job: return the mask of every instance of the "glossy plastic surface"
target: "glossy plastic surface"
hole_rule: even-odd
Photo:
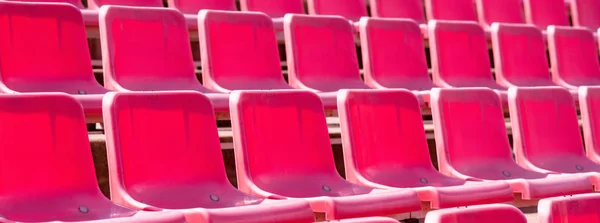
[[[442,173],[465,180],[503,180],[510,184],[515,193],[520,193],[523,199],[533,199],[563,195],[588,192],[592,190],[592,186],[587,176],[555,176],[549,177],[545,174],[525,169],[516,164],[512,157],[511,150],[507,135],[502,105],[499,96],[489,89],[481,88],[465,88],[461,89],[432,89],[431,100],[439,168]]]
[[[101,119],[101,102],[103,94],[107,92],[95,79],[92,69],[85,28],[80,10],[70,4],[58,3],[34,3],[12,2],[0,2],[0,58],[1,80],[0,91],[4,93],[49,92],[62,92],[71,94],[83,105],[88,121],[97,119]]]
[[[185,14],[197,15],[199,11],[204,9],[211,10],[224,10],[237,11],[236,2],[235,0],[167,0],[168,6],[176,9]]]
[[[278,91],[234,91],[231,95],[231,115],[239,190],[260,196],[275,199],[304,198],[310,202],[314,212],[325,212],[327,219],[337,219],[370,216],[386,216],[420,209],[420,203],[417,195],[414,191],[404,189],[383,191],[357,185],[344,180],[337,172],[330,143],[323,105],[315,93],[295,90],[282,90]]]
[[[581,86],[585,86],[600,85],[600,65],[598,61],[598,48],[597,43],[592,32],[585,28],[574,28],[570,27],[548,26],[548,48],[550,56],[552,76],[554,82],[561,86],[574,90]]]
[[[521,5],[522,0],[475,0],[480,24],[485,27],[490,27],[494,22],[503,23],[525,23]]]
[[[539,29],[546,29],[549,25],[564,26],[570,26],[569,19],[565,5],[564,0],[523,0],[524,11],[525,17],[525,21],[530,24],[536,25]]]
[[[228,93],[233,90],[257,90],[290,89],[283,77],[279,57],[277,40],[271,19],[263,13],[257,12],[233,12],[204,10],[199,13],[199,36],[200,42],[203,79],[203,84],[208,88],[219,92]]]
[[[570,8],[571,10],[571,15],[573,26],[578,27],[585,27],[593,30],[597,30],[600,26],[600,0],[571,0]]]
[[[131,6],[148,7],[164,7],[163,2],[162,0],[88,0],[88,8],[93,9],[98,9],[102,6],[107,5]]]
[[[101,220],[108,222],[185,222],[180,214],[159,213],[153,214],[139,212],[115,205],[101,193],[98,187],[84,115],[81,105],[72,97],[59,93],[34,93],[18,95],[0,95],[0,134],[4,137],[0,137],[0,189],[2,218],[20,222],[90,221]]]
[[[420,97],[424,102],[429,102],[429,90],[435,86],[429,76],[427,61],[424,48],[423,38],[418,24],[411,20],[407,19],[387,19],[363,18],[360,22],[360,29],[362,56],[365,84],[372,88],[380,89],[391,88],[404,88],[412,91]]]
[[[286,14],[290,13],[297,14],[305,14],[304,4],[302,0],[240,0],[240,6],[241,10],[246,11],[255,11],[262,12],[273,18],[283,18]]]
[[[579,99],[581,116],[582,126],[585,142],[585,147],[588,158],[592,160],[597,163],[600,163],[600,116],[600,87],[585,86],[579,88]]]
[[[415,21],[420,24],[426,24],[427,22],[425,18],[424,10],[422,0],[370,0],[370,8],[372,17],[392,18],[398,18],[411,19]]]
[[[510,205],[502,204],[491,204],[489,205],[484,205],[472,206],[464,208],[457,208],[438,210],[427,213],[425,220],[425,223],[478,223],[482,222],[491,223],[502,223],[506,222],[517,223],[527,223],[527,220],[523,213],[518,209]]]
[[[509,185],[504,182],[477,183],[449,177],[438,172],[432,165],[429,153],[421,111],[417,98],[410,91],[402,90],[341,90],[338,97],[338,112],[340,119],[341,135],[343,145],[346,179],[357,184],[383,189],[396,188],[410,188],[416,191],[423,202],[430,202],[431,208],[435,209],[459,206],[468,206],[478,204],[507,202],[513,200],[513,192]]]
[[[477,21],[477,16],[474,1],[472,0],[424,0],[426,12],[427,16],[429,20],[445,20],[468,21]]]
[[[600,195],[596,194],[584,194],[580,195],[577,195],[562,197],[549,198],[540,200],[538,207],[538,215],[539,223],[568,223],[575,222],[598,223],[600,222],[600,212],[598,212],[598,207],[600,207]]]
[[[366,4],[366,0],[306,0],[309,14],[316,15],[334,15],[341,16],[351,21],[355,22],[359,21],[361,17],[368,16]]]
[[[68,3],[73,5],[80,9],[84,9],[84,7],[81,1],[82,0],[8,0],[6,1],[24,2],[34,2],[53,3]]]

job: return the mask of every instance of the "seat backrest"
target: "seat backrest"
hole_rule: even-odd
[[[570,26],[564,0],[523,0],[525,19],[527,23],[535,25],[542,29],[546,29],[548,25],[566,26]]]
[[[309,14],[318,15],[336,15],[341,16],[347,19],[355,22],[359,21],[361,17],[368,16],[368,14],[365,0],[307,0],[307,5]]]
[[[286,47],[288,71],[288,76],[290,85],[297,88],[309,88],[321,91],[337,91],[341,84],[346,88],[357,88],[356,86],[364,85],[360,77],[360,73],[354,40],[354,33],[353,28],[347,20],[338,16],[319,16],[297,15],[287,14],[284,20],[284,30],[286,42]]]
[[[500,98],[496,93],[489,89],[483,88],[466,88],[444,89],[434,88],[431,93],[431,104],[439,166],[441,172],[449,174],[454,169],[460,172],[466,172],[473,167],[489,165],[500,162],[509,163],[514,163],[507,135],[502,106]]]
[[[83,5],[81,0],[7,0],[7,1],[26,2],[34,2],[53,3],[68,3],[73,5],[80,9],[84,9],[85,8]]]
[[[222,92],[239,89],[268,89],[289,88],[283,77],[280,64],[277,40],[271,19],[263,13],[257,12],[233,12],[204,10],[199,15],[199,37],[201,52],[201,58],[203,70],[203,83],[207,88]]]
[[[10,89],[21,92],[52,91],[66,92],[71,94],[86,93],[101,93],[99,92],[80,92],[81,83],[93,85],[100,91],[100,86],[94,78],[89,51],[87,43],[86,31],[80,10],[70,4],[56,3],[0,2],[0,58],[1,78],[4,85]]]
[[[551,66],[552,75],[554,82],[558,83],[564,86],[569,85],[575,88],[579,86],[592,85],[600,85],[600,65],[598,61],[598,46],[596,41],[592,32],[585,28],[575,28],[569,27],[549,26],[547,35]]]
[[[188,14],[197,15],[199,11],[204,9],[213,10],[225,10],[236,11],[237,9],[235,0],[167,0],[168,6],[172,8],[178,9],[181,13]]]
[[[298,14],[305,14],[304,4],[302,0],[240,0],[240,6],[241,10],[246,11],[255,11],[262,12],[273,18],[281,18],[285,16],[285,14],[291,13]]]
[[[488,205],[483,205],[437,210],[427,213],[425,220],[425,223],[477,223],[481,222],[494,223],[501,223],[505,222],[518,223],[526,223],[527,219],[521,211],[512,205],[502,204],[490,204]]]
[[[522,0],[476,0],[476,5],[478,13],[479,19],[480,24],[485,27],[489,27],[493,23],[497,22],[502,23],[525,23],[521,5]]]
[[[600,205],[600,195],[593,193],[588,194],[584,194],[560,197],[548,198],[540,200],[538,206],[538,215],[539,223],[558,223],[581,222],[597,223],[600,222],[600,215],[598,212],[598,208]]]
[[[296,90],[281,90],[279,91],[235,91],[231,93],[230,102],[232,128],[234,136],[234,145],[238,178],[248,179],[261,188],[275,180],[286,180],[296,178],[309,180],[311,176],[318,177],[340,177],[336,170],[330,143],[323,105],[319,97],[314,93]],[[244,180],[238,180],[240,190],[247,191],[249,186]]]
[[[415,21],[420,24],[426,24],[427,22],[425,18],[424,10],[422,0],[370,0],[370,8],[372,17],[392,18],[402,18],[411,19]]]
[[[476,22],[440,21],[431,21],[429,24],[429,41],[430,45],[433,80],[438,86],[454,86],[458,87],[465,86],[476,86],[484,82],[494,82],[491,73],[487,42],[485,34],[482,28]]]
[[[579,100],[583,132],[585,140],[585,146],[586,152],[588,157],[596,162],[600,162],[600,87],[584,86],[579,88]]]
[[[578,27],[585,27],[589,28],[593,30],[597,30],[600,26],[600,0],[570,0],[570,4],[571,14],[573,26]]]
[[[399,167],[408,167],[436,171],[431,162],[419,101],[412,92],[405,90],[343,90],[338,93],[338,107],[344,154],[346,176],[350,181],[357,174],[369,178],[375,170],[393,171]]]
[[[551,79],[546,51],[545,41],[541,31],[536,27],[532,25],[522,24],[510,24],[494,23],[491,28],[492,44],[495,66],[496,81],[501,85],[506,87],[517,86],[550,86],[554,85]]]
[[[470,21],[477,21],[477,16],[475,6],[473,0],[425,0],[425,7],[427,16],[429,20],[447,20]]]
[[[360,22],[360,26],[361,46],[364,70],[364,79],[366,84],[373,88],[405,88],[411,90],[429,90],[433,84],[429,76],[427,61],[424,49],[423,38],[419,26],[413,21],[409,19],[387,19],[363,18]]]
[[[106,5],[133,6],[144,7],[164,7],[163,2],[163,0],[88,0],[88,8],[93,9],[98,9],[103,6]]]
[[[196,78],[188,33],[184,18],[179,12],[173,9],[161,8],[152,8],[117,6],[108,6],[101,9],[100,16],[100,26],[103,56],[104,80],[106,88],[113,90],[129,90],[140,91],[163,90],[194,90],[202,87]]]
[[[119,199],[124,192],[134,199],[154,206],[166,208],[184,204],[190,202],[184,198],[174,199],[172,194],[187,192],[197,203],[206,198],[206,203],[213,203],[207,191],[206,197],[194,197],[195,192],[202,189],[203,185],[219,185],[211,187],[226,189],[233,188],[226,177],[214,113],[209,99],[199,92],[170,92],[142,93],[141,92],[111,93],[105,97],[103,110],[105,117],[105,128],[107,140],[107,151],[110,168],[110,174],[111,193],[113,200]],[[172,199],[162,199],[166,196]]]

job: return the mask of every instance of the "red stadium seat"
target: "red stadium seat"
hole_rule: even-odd
[[[419,96],[420,101],[429,102],[429,93],[431,88],[435,87],[429,76],[427,60],[425,53],[423,39],[418,24],[411,20],[407,19],[386,19],[364,18],[360,20],[360,27],[361,45],[364,70],[364,81],[369,87],[377,89],[396,88],[402,88],[410,90]]]
[[[431,93],[432,112],[436,139],[439,167],[441,172],[447,175],[467,180],[477,180],[494,181],[503,180],[510,184],[515,193],[519,193],[524,200],[532,200],[555,196],[588,192],[592,191],[593,187],[587,176],[549,176],[545,174],[524,169],[515,163],[512,157],[511,150],[507,135],[501,101],[497,94],[488,89],[480,88],[450,89],[435,89]]]
[[[570,26],[564,0],[523,0],[525,19],[527,23],[535,25],[541,29],[546,29],[549,25],[566,26]]]
[[[577,195],[544,199],[539,201],[538,210],[538,223],[570,223],[575,222],[596,223],[600,223],[600,212],[598,211],[600,208],[600,194],[580,194],[582,195]]]
[[[412,19],[418,23],[422,33],[425,36],[427,36],[428,29],[427,28],[427,21],[424,13],[422,0],[370,0],[370,4],[371,16],[375,18],[393,18]]]
[[[197,92],[178,92],[136,93],[112,93],[106,96],[104,108],[111,195],[113,202],[139,210],[176,210],[184,213],[190,222],[232,222],[236,221],[251,222],[309,222],[314,218],[308,202],[300,200],[271,202],[239,191],[230,184],[225,173],[215,118],[211,104],[208,98]]]
[[[506,182],[471,182],[446,176],[440,173],[433,167],[430,156],[418,100],[411,92],[404,90],[343,90],[339,92],[338,109],[343,147],[346,177],[349,181],[357,184],[381,189],[402,188],[411,188],[417,192],[421,200],[434,209],[480,204],[513,201],[513,191]]]
[[[98,14],[96,10],[91,10],[85,9],[84,5],[82,4],[81,0],[9,0],[7,1],[26,2],[32,2],[53,3],[68,3],[73,5],[77,7],[81,11],[82,15],[84,18],[84,22],[86,25],[97,26],[98,24]]]
[[[597,30],[600,26],[600,0],[572,0],[570,10],[571,8],[571,14],[573,26],[578,27],[585,27],[593,30]]]
[[[486,27],[490,27],[494,23],[525,23],[521,5],[522,0],[475,0],[479,18],[479,22],[482,26]]]
[[[283,30],[283,18],[286,14],[290,13],[297,14],[305,14],[305,8],[304,10],[303,0],[240,0],[240,6],[241,10],[246,11],[256,11],[265,13],[273,19],[275,29],[279,30]]]
[[[468,87],[486,87],[492,89],[501,96],[503,102],[506,103],[506,94],[507,88],[500,85],[495,82],[492,75],[486,37],[482,28],[476,22],[446,21],[431,21],[429,25],[429,40],[431,52],[431,58],[433,77],[433,82],[437,85],[445,88]]]
[[[585,28],[577,28],[553,26],[548,26],[548,43],[553,81],[559,85],[573,90],[577,90],[581,86],[600,85],[600,65],[598,61],[598,50],[597,43],[591,31]]]
[[[164,7],[163,2],[163,0],[88,0],[88,8],[98,10],[101,6],[108,5],[130,6],[149,7]]]
[[[167,0],[167,2],[169,7],[177,9],[184,14],[185,19],[188,26],[193,29],[197,28],[198,24],[198,12],[205,9],[208,10],[218,10],[237,11],[236,0]]]
[[[337,91],[341,89],[365,89],[370,88],[361,80],[355,45],[353,30],[350,24],[340,16],[321,16],[293,15],[285,15],[284,28],[286,44],[289,83],[292,87],[317,92],[323,101],[325,108],[330,109],[335,109]]]
[[[477,15],[475,7],[473,0],[425,0],[425,7],[427,16],[429,20],[446,20],[469,21],[477,21]]]
[[[490,205],[485,205],[473,206],[465,208],[460,208],[446,209],[429,212],[426,216],[425,223],[479,223],[483,222],[490,223],[502,223],[506,222],[517,223],[527,223],[527,220],[522,212],[518,209],[510,205],[502,204],[492,204]]]
[[[231,120],[234,137],[238,186],[241,191],[272,199],[304,198],[309,201],[314,212],[325,213],[327,220],[371,216],[385,216],[419,210],[420,204],[417,194],[409,189],[387,190],[379,190],[357,185],[344,180],[337,172],[330,143],[323,105],[315,93],[296,90],[282,90],[278,91],[234,91],[231,95]]]
[[[176,90],[192,90],[206,93],[211,100],[215,109],[219,111],[228,111],[228,95],[215,93],[203,87],[197,79],[193,62],[188,33],[183,16],[177,10],[162,8],[150,8],[115,6],[108,6],[101,9],[101,19],[100,25],[103,56],[104,84],[109,89],[117,91],[153,91]]]
[[[550,174],[565,173],[574,174],[589,175],[596,188],[600,188],[600,164],[596,164],[586,157],[583,143],[578,122],[577,111],[574,100],[566,89],[556,87],[548,88],[510,88],[509,93],[509,102],[514,149],[517,163],[525,168],[535,171]]]
[[[12,2],[0,2],[0,67],[2,71],[0,75],[1,82],[0,93],[63,92],[73,95],[83,106],[88,122],[99,122],[102,118],[101,107],[103,94],[107,92],[95,79],[92,68],[84,23],[80,11],[72,5],[60,3],[34,3]]]
[[[1,131],[0,144],[0,197],[1,222],[5,219],[18,222],[144,222],[182,223],[186,221],[180,213],[158,213],[140,212],[115,205],[101,193],[98,187],[84,115],[80,104],[73,98],[63,93],[35,93],[18,95],[0,95],[0,127]],[[2,3],[1,8],[5,8],[8,4]],[[59,8],[52,8],[61,12]]]
[[[330,223],[398,223],[398,220],[390,218],[384,217],[367,217],[363,218],[359,218],[349,219],[339,220],[327,221]]]
[[[309,14],[316,15],[336,15],[341,16],[353,22],[357,22],[363,17],[369,16],[368,14],[365,0],[307,0],[307,5]]]
[[[203,84],[208,88],[219,92],[228,93],[234,90],[258,90],[291,89],[284,79],[282,74],[278,50],[278,45],[273,25],[270,18],[261,12],[234,12],[205,10],[199,13],[199,36],[201,52],[201,59],[203,70]]]
[[[592,87],[582,86],[579,90],[579,98],[582,126],[585,142],[585,146],[588,158],[597,163],[600,163],[600,142],[599,144],[600,136],[600,87]]]

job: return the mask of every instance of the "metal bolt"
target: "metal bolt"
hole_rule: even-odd
[[[78,94],[83,95],[87,94],[86,93],[86,91],[84,90],[78,90]]]
[[[425,178],[420,178],[420,182],[426,184],[428,183],[428,180]]]
[[[79,206],[79,211],[82,213],[88,213],[89,211],[89,209],[87,207],[83,206]]]
[[[329,186],[325,185],[323,185],[322,188],[324,191],[331,191],[331,188]]]
[[[584,168],[583,167],[579,165],[575,165],[576,169],[580,171],[584,170]]]
[[[210,195],[210,199],[214,201],[218,201],[221,199],[216,195]]]
[[[502,173],[505,177],[509,177],[512,175],[510,173],[506,171],[502,171]]]

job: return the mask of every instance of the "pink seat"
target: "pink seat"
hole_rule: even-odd
[[[539,28],[545,30],[548,26],[552,25],[563,26],[570,26],[564,0],[523,0],[525,19],[527,23],[535,25]]]
[[[575,222],[596,223],[600,223],[600,212],[597,211],[600,209],[600,194],[583,194],[579,195],[541,199],[538,206],[538,223],[570,223]]]
[[[363,17],[369,16],[368,14],[365,0],[307,0],[307,5],[309,14],[316,15],[336,15],[341,16],[353,22],[357,22]]]
[[[513,206],[504,204],[492,204],[488,205],[473,206],[465,208],[457,208],[438,210],[427,213],[424,223],[479,223],[483,222],[490,223],[502,223],[506,222],[517,223],[527,223],[527,220],[521,211]]]
[[[240,7],[242,11],[256,11],[265,13],[273,19],[274,27],[277,30],[283,30],[283,18],[286,14],[290,13],[297,14],[305,14],[304,4],[302,0],[240,0]]]
[[[98,10],[101,6],[108,5],[130,6],[147,7],[164,7],[163,2],[163,0],[88,0],[88,8]]]
[[[440,173],[433,167],[430,157],[421,113],[418,101],[414,94],[405,90],[343,90],[339,92],[338,109],[343,147],[346,177],[349,181],[362,185],[381,189],[400,188],[411,188],[417,192],[422,202],[434,209],[490,203],[508,202],[513,200],[513,191],[506,182],[471,182],[446,176]]]
[[[315,93],[295,90],[281,90],[279,91],[234,91],[231,95],[231,119],[234,137],[238,186],[241,191],[272,199],[280,199],[303,198],[309,201],[314,212],[325,213],[327,220],[371,216],[383,216],[419,210],[420,204],[417,194],[411,190],[403,189],[383,191],[357,185],[344,180],[337,172],[330,143],[323,105]]]
[[[423,40],[418,24],[411,20],[407,19],[386,19],[364,18],[360,20],[360,27],[361,45],[364,70],[364,81],[369,87],[377,89],[396,88],[402,88],[410,90],[419,96],[420,101],[429,102],[429,93],[431,88],[435,87],[429,76],[427,61],[425,54]]]
[[[88,122],[100,122],[102,118],[101,107],[103,94],[107,92],[95,79],[92,68],[84,23],[80,11],[72,5],[60,3],[34,3],[12,2],[0,2],[0,63],[1,75],[0,93],[61,92],[72,94],[83,106]]]
[[[335,109],[337,91],[341,89],[365,89],[369,88],[361,79],[355,45],[353,28],[346,20],[338,16],[314,16],[289,14],[285,16],[284,27],[286,46],[289,84],[295,88],[310,90],[318,93],[327,109]],[[326,2],[336,2],[334,1],[322,1]]]
[[[425,0],[425,7],[427,16],[429,20],[446,20],[469,21],[477,21],[477,16],[474,4],[474,0]]]
[[[589,175],[596,188],[600,188],[600,164],[596,164],[586,157],[578,122],[577,111],[574,100],[566,89],[555,87],[545,88],[510,88],[509,93],[509,101],[512,131],[515,156],[518,164],[527,169],[550,174],[563,173]]]
[[[510,184],[514,192],[521,194],[522,199],[529,200],[562,195],[590,192],[593,188],[587,176],[553,176],[525,169],[516,164],[512,157],[511,150],[507,135],[501,101],[497,94],[488,89],[480,88],[450,89],[437,89],[432,90],[431,98],[434,129],[436,136],[438,159],[440,171],[447,175],[467,180],[477,180],[494,181],[503,180]]]
[[[599,145],[600,135],[600,87],[592,87],[582,86],[579,90],[579,98],[582,126],[585,142],[585,146],[588,158],[597,163],[600,163],[600,149]]]
[[[53,222],[72,221],[83,222],[101,220],[105,222],[164,222],[185,223],[183,216],[177,213],[157,213],[139,212],[115,205],[101,193],[98,187],[84,115],[81,106],[74,98],[62,93],[33,93],[18,95],[0,95],[0,129],[2,129],[0,140],[0,197],[1,218],[19,222]],[[6,6],[3,2],[1,8]]]
[[[198,23],[198,12],[205,9],[208,10],[218,10],[237,11],[236,0],[167,0],[168,6],[176,9],[183,13],[186,21],[187,27],[193,29],[197,29]]]
[[[479,22],[482,26],[486,27],[490,27],[494,23],[525,23],[521,5],[522,0],[475,0],[479,18]]]
[[[597,30],[600,26],[600,0],[572,0],[571,3],[571,7],[570,7],[573,26],[578,27],[585,27],[593,30]]]
[[[96,10],[91,10],[85,9],[84,5],[82,4],[81,0],[9,0],[7,1],[28,2],[34,2],[55,3],[68,3],[73,5],[77,7],[81,12],[83,16],[85,25],[90,26],[98,26],[98,14]]]
[[[390,218],[384,217],[366,217],[364,218],[355,218],[351,219],[337,220],[329,221],[327,222],[334,223],[398,223],[398,220]]]
[[[429,43],[431,51],[431,58],[433,77],[433,82],[438,86],[446,88],[469,87],[486,87],[492,89],[501,96],[503,103],[506,103],[506,94],[507,88],[500,85],[495,82],[492,76],[486,37],[482,28],[476,22],[458,21],[431,21],[429,24]]]
[[[282,74],[278,50],[278,45],[273,25],[270,18],[261,12],[233,12],[204,10],[199,13],[199,35],[203,73],[203,85],[218,92],[228,93],[234,90],[258,90],[291,89],[284,79]]]
[[[207,93],[215,109],[219,111],[228,111],[228,94],[217,94],[203,87],[196,77],[188,33],[183,16],[174,9],[158,8],[149,8],[118,6],[108,6],[101,9],[101,21],[100,26],[103,58],[104,84],[109,89],[117,91],[154,91],[177,90],[192,90]]]
[[[370,0],[370,6],[371,16],[377,18],[395,18],[412,19],[418,23],[422,33],[427,38],[427,21],[423,9],[423,4],[422,0]]]
[[[313,220],[313,214],[308,203],[301,200],[272,202],[240,192],[230,184],[225,172],[213,109],[208,98],[197,92],[175,92],[137,93],[112,93],[106,96],[104,110],[106,119],[105,123],[111,194],[112,200],[119,204],[139,210],[175,210],[183,212],[190,223],[197,222],[308,222]]]
[[[553,26],[548,26],[548,43],[553,81],[559,85],[576,91],[581,86],[600,85],[600,65],[598,61],[598,50],[597,43],[591,31],[584,28],[577,28]]]

